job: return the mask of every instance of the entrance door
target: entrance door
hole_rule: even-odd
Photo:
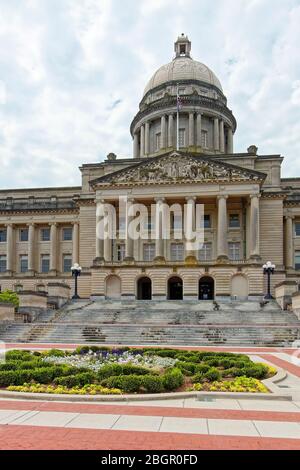
[[[151,279],[147,277],[143,277],[138,280],[137,287],[137,296],[138,300],[151,300],[152,298],[152,283]]]
[[[107,278],[106,283],[106,297],[109,299],[117,299],[121,298],[121,281],[119,277],[114,275],[112,275]]]
[[[169,279],[168,284],[168,299],[171,300],[183,300],[183,282],[181,278],[177,277],[173,277]]]
[[[214,298],[214,279],[210,277],[204,277],[200,279],[199,284],[199,300],[213,300]]]

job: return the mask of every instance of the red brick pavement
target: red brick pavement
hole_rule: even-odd
[[[294,439],[281,439],[246,437],[236,437],[165,433],[159,433],[124,431],[55,428],[22,426],[0,426],[0,450],[7,450],[75,450],[198,450],[220,450],[224,449],[243,450],[300,450],[300,440]]]
[[[147,416],[177,417],[182,418],[198,418],[217,419],[240,420],[253,420],[266,421],[289,422],[300,422],[300,412],[284,412],[241,410],[184,408],[152,406],[128,406],[117,404],[107,405],[72,403],[43,402],[11,401],[0,401],[0,410],[24,410],[55,412],[66,412],[94,414],[111,414],[124,415]],[[209,402],[206,406],[209,407]]]

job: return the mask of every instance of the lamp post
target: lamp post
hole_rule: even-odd
[[[271,294],[271,275],[274,274],[276,266],[270,261],[267,262],[267,263],[263,265],[264,274],[268,275],[267,276],[268,282],[268,291],[266,297],[265,295],[265,299],[269,299],[269,300],[273,298]]]
[[[74,300],[80,299],[80,298],[78,294],[78,276],[82,275],[81,274],[82,269],[78,263],[75,263],[71,268],[72,275],[75,279],[75,292],[72,298]]]

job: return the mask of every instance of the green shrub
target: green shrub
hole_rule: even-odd
[[[67,355],[67,352],[62,350],[56,349],[52,349],[50,350],[45,352],[44,355],[47,357],[63,357]]]
[[[194,363],[178,361],[176,364],[176,367],[180,369],[185,375],[193,375],[195,372],[197,365]]]
[[[97,377],[93,372],[84,372],[86,373],[81,373],[76,375],[64,376],[55,378],[54,380],[54,384],[59,385],[65,386],[69,388],[76,387],[74,386],[79,386],[81,387],[87,384],[90,384],[94,383]]]
[[[30,360],[32,357],[32,355],[30,351],[24,350],[11,350],[6,353],[5,357],[7,361],[13,360],[17,360],[21,361]]]
[[[142,390],[143,389],[149,393],[160,393],[164,391],[164,389],[162,377],[158,376],[149,375],[145,375],[141,377],[140,376]]]
[[[211,369],[204,374],[204,378],[208,381],[210,382],[219,381],[221,378],[221,374],[219,370],[213,367]]]
[[[200,373],[204,374],[210,370],[210,366],[206,364],[198,364],[200,365],[196,365],[195,369],[195,373]]]
[[[180,369],[179,369],[175,367],[174,368],[167,370],[163,376],[162,377],[163,385],[165,389],[165,390],[170,391],[178,389],[179,387],[183,385],[184,381],[184,377]]]
[[[261,364],[253,364],[255,365],[250,365],[242,369],[240,369],[242,373],[242,375],[249,378],[264,379],[268,374],[268,369],[265,365]]]
[[[16,292],[14,292],[10,290],[5,290],[2,292],[0,292],[0,302],[6,303],[10,303],[17,307],[19,306],[19,298]]]
[[[128,393],[133,393],[138,392],[142,384],[142,379],[144,379],[140,376],[134,375],[128,375],[126,376],[113,376],[108,378],[101,382],[101,385],[110,388],[117,388],[122,390],[123,392]]]

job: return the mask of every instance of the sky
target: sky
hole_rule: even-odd
[[[283,177],[300,176],[300,0],[62,0],[0,0],[0,189],[80,185],[80,173],[78,167],[83,163],[94,163],[103,161],[108,153],[113,152],[123,158],[132,156],[132,142],[129,130],[130,124],[137,111],[145,85],[157,68],[174,58],[174,42],[181,33],[187,34],[192,42],[192,57],[209,66],[219,78],[238,123],[235,139],[235,152],[245,152],[251,144],[257,145],[259,154],[282,154],[285,158],[283,169]]]

